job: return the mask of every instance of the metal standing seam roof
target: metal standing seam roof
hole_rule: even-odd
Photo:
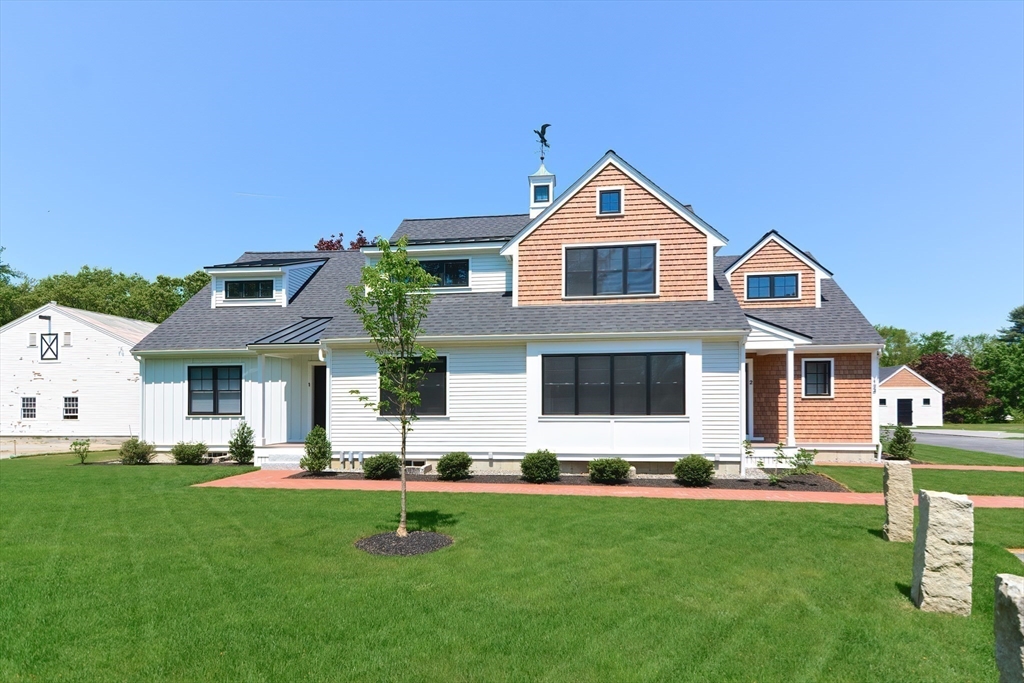
[[[280,267],[308,263],[316,263],[324,260],[324,256],[317,258],[264,258],[247,261],[238,261],[230,263],[207,266],[204,268],[213,269],[230,269],[253,268],[263,268]]]
[[[318,343],[324,330],[332,319],[331,317],[304,317],[299,321],[253,342],[252,345],[281,344],[301,344]]]

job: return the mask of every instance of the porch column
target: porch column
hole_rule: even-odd
[[[794,409],[794,349],[792,348],[786,350],[786,401],[787,433],[786,444],[789,448],[795,446]]]
[[[258,379],[260,387],[260,419],[259,446],[266,446],[266,415],[265,402],[266,398],[265,385],[265,354],[258,354],[257,358],[258,364]]]

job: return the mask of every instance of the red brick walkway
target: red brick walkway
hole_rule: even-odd
[[[973,465],[935,464],[912,464],[912,469],[917,469],[976,471],[1015,472],[1024,474],[1024,466],[995,466]],[[867,467],[882,468],[884,463],[872,462],[874,463],[816,463],[814,467]]]
[[[748,490],[594,486],[548,484],[541,485],[522,482],[503,484],[490,484],[466,482],[418,482],[407,483],[408,491],[415,492],[487,493],[585,496],[631,498],[653,498],[703,500],[760,501],[876,505],[884,505],[883,493],[851,493],[805,492],[774,490]],[[294,470],[259,470],[200,484],[201,487],[299,489],[378,491],[397,491],[401,485],[396,481],[379,481],[360,479],[347,479],[287,478],[298,472]],[[977,508],[1024,508],[1024,497],[1004,496],[970,496]]]

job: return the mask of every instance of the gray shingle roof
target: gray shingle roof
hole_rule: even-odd
[[[881,382],[887,379],[894,374],[899,370],[904,367],[902,364],[901,366],[887,367],[879,367],[879,373],[878,377],[880,383]]]
[[[506,240],[512,237],[530,221],[529,214],[512,214],[514,215],[481,216],[423,219],[404,219],[390,239],[395,242],[403,235],[408,236],[410,243],[451,242],[464,242],[478,240]]]

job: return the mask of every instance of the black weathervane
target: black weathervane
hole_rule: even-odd
[[[540,157],[542,164],[545,158],[545,148],[549,148],[550,146],[547,141],[546,136],[546,131],[550,126],[551,124],[544,123],[540,128],[541,129],[532,131],[538,136],[538,140],[540,144]]]

